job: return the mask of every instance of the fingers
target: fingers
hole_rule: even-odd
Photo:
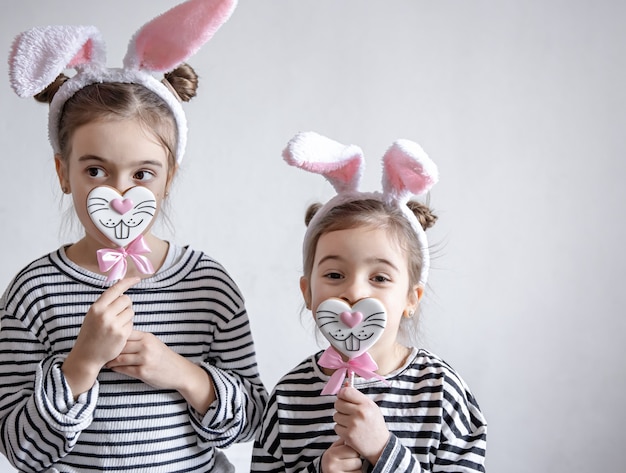
[[[349,386],[345,386],[340,389],[337,395],[338,400],[342,400],[349,403],[357,403],[362,400],[364,395],[357,389],[353,387]]]
[[[100,297],[100,301],[105,305],[110,305],[126,292],[129,288],[136,284],[140,281],[140,277],[134,277],[130,278],[125,278],[120,280],[112,286],[103,292]]]
[[[141,331],[135,330],[133,330],[129,336],[128,338],[128,342],[135,342],[140,341],[144,338],[145,334],[146,333]]]
[[[140,281],[140,278],[127,278],[121,280],[103,292],[96,302],[92,306],[94,313],[104,316],[107,313],[119,317],[120,324],[125,325],[132,322],[134,314],[132,307],[132,299],[123,293],[135,284]]]
[[[334,406],[335,406],[336,414],[351,415],[357,412],[364,400],[364,395],[356,389],[352,387],[343,387],[338,394]],[[335,419],[336,423],[339,419]]]
[[[389,433],[385,419],[380,409],[374,402],[361,392],[351,387],[341,389],[335,404],[336,411],[333,416],[335,423],[335,431],[339,437],[343,439],[346,445],[351,447],[358,452],[371,463],[375,464],[389,438]]]
[[[338,439],[325,451],[322,457],[322,471],[351,472],[360,472],[362,467],[362,461],[359,454],[353,449],[344,443],[343,439]]]
[[[126,344],[118,356],[106,363],[106,368],[113,369],[124,366],[139,366],[145,363],[145,358],[141,351],[142,347],[141,343],[133,342],[127,342]]]
[[[144,346],[142,342],[145,333],[137,330],[132,330],[123,348],[117,357],[109,362],[105,365],[110,368],[117,365],[138,364],[141,362],[141,357],[135,356],[141,353]]]

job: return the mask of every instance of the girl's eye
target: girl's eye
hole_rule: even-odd
[[[340,273],[336,272],[330,272],[325,274],[325,277],[329,279],[339,279],[342,277]]]
[[[155,174],[150,171],[146,170],[142,170],[135,173],[134,178],[135,180],[144,181],[148,181],[153,179]]]
[[[89,167],[87,170],[88,175],[91,177],[95,178],[102,177],[104,176],[104,172],[101,168],[95,167]]]
[[[389,282],[390,280],[389,278],[383,275],[376,275],[371,279],[377,283],[382,283]]]

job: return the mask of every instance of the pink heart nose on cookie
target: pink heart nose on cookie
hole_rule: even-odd
[[[345,311],[340,314],[340,319],[347,327],[353,328],[361,323],[363,319],[363,314],[358,311],[353,312]]]
[[[132,199],[121,199],[118,198],[111,200],[110,204],[111,208],[121,215],[123,215],[133,208],[134,205]]]

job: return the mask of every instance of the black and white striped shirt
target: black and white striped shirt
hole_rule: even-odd
[[[386,377],[389,386],[378,380],[355,379],[354,386],[373,400],[381,410],[392,436],[374,468],[364,461],[364,471],[383,472],[483,472],[486,444],[486,422],[475,399],[464,382],[449,365],[428,351],[413,349],[406,364]],[[304,361],[279,381],[272,394],[264,415],[263,423],[254,445],[252,464],[252,472],[321,472],[320,464],[322,453],[337,439],[333,420],[335,396],[322,396],[320,393],[329,379],[320,369],[317,363],[321,352]]]
[[[103,368],[94,386],[75,401],[61,371],[60,366],[76,340],[85,313],[104,290],[104,277],[84,270],[70,261],[62,248],[33,262],[15,277],[0,301],[0,450],[19,471],[74,472],[110,471],[121,472],[184,472],[228,471],[233,469],[220,449],[235,442],[251,440],[259,425],[268,394],[260,381],[248,317],[239,290],[221,265],[202,253],[187,248],[173,265],[144,280],[126,292],[133,300],[134,329],[153,333],[173,350],[202,367],[210,374],[218,397],[203,417],[194,411],[177,391],[154,388],[136,379]]]

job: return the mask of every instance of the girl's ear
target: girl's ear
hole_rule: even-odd
[[[67,166],[62,159],[61,155],[55,153],[54,159],[55,163],[55,167],[58,179],[63,193],[67,194],[71,193],[71,188],[69,183]]]
[[[409,290],[409,293],[407,299],[407,304],[403,313],[405,316],[410,317],[416,312],[422,297],[423,297],[423,286],[418,284]]]
[[[176,163],[175,162],[172,166],[171,162],[168,171],[167,179],[165,189],[165,195],[168,195],[174,178],[179,168],[178,164]]]
[[[311,311],[311,295],[309,282],[307,278],[303,276],[303,277],[300,278],[300,287],[305,303],[306,308]]]
[[[421,300],[423,296],[424,292],[424,289],[422,285],[417,285],[416,288],[417,295],[417,299],[418,305]]]

